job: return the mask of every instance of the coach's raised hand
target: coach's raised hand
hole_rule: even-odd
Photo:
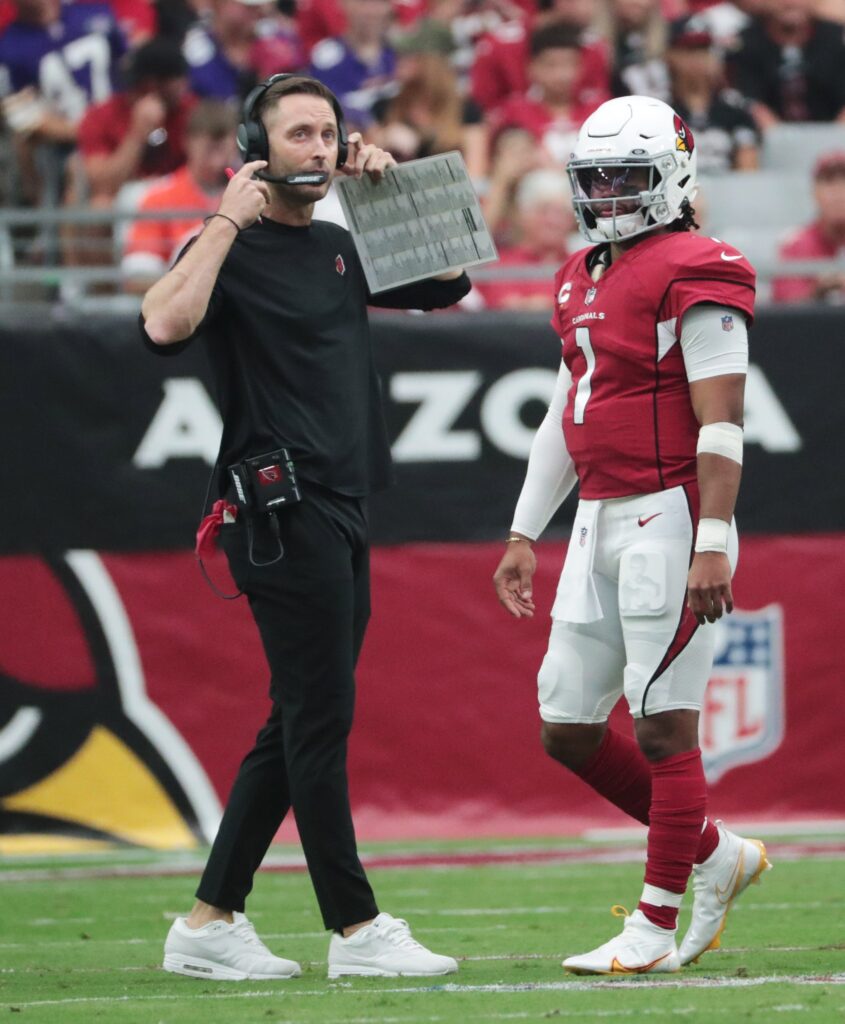
[[[366,172],[373,182],[377,182],[382,178],[385,171],[391,167],[396,166],[396,160],[390,153],[372,144],[365,144],[360,133],[354,132],[348,136],[348,153],[346,162],[338,169],[342,174],[359,178]]]
[[[270,190],[266,183],[253,177],[255,173],[267,167],[267,161],[259,160],[245,163],[231,178],[225,190],[218,210],[219,214],[234,221],[240,230],[256,222],[270,201]]]

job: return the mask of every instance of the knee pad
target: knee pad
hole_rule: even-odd
[[[556,623],[553,627],[548,650],[537,675],[540,715],[543,721],[554,723],[593,723],[605,720],[619,696],[621,689],[622,656],[599,640],[563,623]]]

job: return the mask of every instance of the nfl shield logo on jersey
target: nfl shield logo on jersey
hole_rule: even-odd
[[[734,328],[734,319],[732,315],[726,315],[721,317],[722,330],[726,332],[732,331]]]
[[[596,296],[597,292],[597,287],[592,287],[586,292],[585,299],[585,304],[588,305],[592,304]]]
[[[784,729],[783,634],[782,608],[775,604],[753,612],[736,611],[714,624],[717,631],[714,664],[701,711],[700,742],[707,781],[713,783],[732,768],[764,759],[780,745]]]

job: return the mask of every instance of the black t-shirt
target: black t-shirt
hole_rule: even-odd
[[[780,45],[770,37],[763,22],[756,19],[741,33],[739,48],[728,60],[729,75],[732,83],[745,96],[763,103],[785,121],[830,121],[836,118],[845,105],[845,37],[842,25],[824,20],[814,20],[812,35],[802,47]]]
[[[161,355],[175,355],[199,334],[206,340],[224,425],[218,463],[221,467],[286,446],[301,478],[348,496],[362,496],[389,483],[390,454],[373,357],[366,304],[397,309],[429,309],[449,306],[464,296],[471,286],[466,275],[451,281],[427,280],[371,296],[350,233],[337,225],[316,220],[308,227],[285,226],[266,218],[239,233],[220,271],[205,318],[193,337],[174,345],[157,346],[141,331],[149,348]]]
[[[697,170],[700,174],[729,172],[734,166],[737,148],[759,144],[759,134],[745,99],[734,90],[724,90],[714,96],[709,108],[705,113],[693,113],[675,97],[671,104],[692,130],[698,152]]]

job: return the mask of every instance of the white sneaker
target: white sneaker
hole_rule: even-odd
[[[258,937],[253,926],[243,913],[233,912],[233,924],[220,920],[214,921],[198,929],[189,928],[184,917],[176,918],[166,938],[163,968],[169,972],[211,980],[279,979],[300,976],[301,970],[299,963],[275,956]]]
[[[734,900],[752,883],[758,883],[763,872],[771,867],[767,858],[764,844],[758,840],[745,839],[734,834],[717,821],[720,838],[718,846],[707,860],[693,868],[693,886],[694,898],[691,923],[680,946],[681,963],[685,965],[698,959],[706,951],[719,948],[728,913]]]
[[[336,933],[331,938],[328,957],[328,978],[333,979],[348,975],[393,977],[402,975],[413,976],[443,975],[457,972],[458,966],[456,959],[433,953],[414,939],[406,922],[381,912],[371,923],[345,938]]]
[[[679,972],[681,965],[675,939],[675,931],[661,928],[649,921],[639,909],[629,916],[625,916],[625,924],[621,934],[591,952],[569,957],[563,961],[563,966],[567,971],[577,974],[637,974],[671,972]],[[615,916],[624,916],[624,908],[612,908]]]

